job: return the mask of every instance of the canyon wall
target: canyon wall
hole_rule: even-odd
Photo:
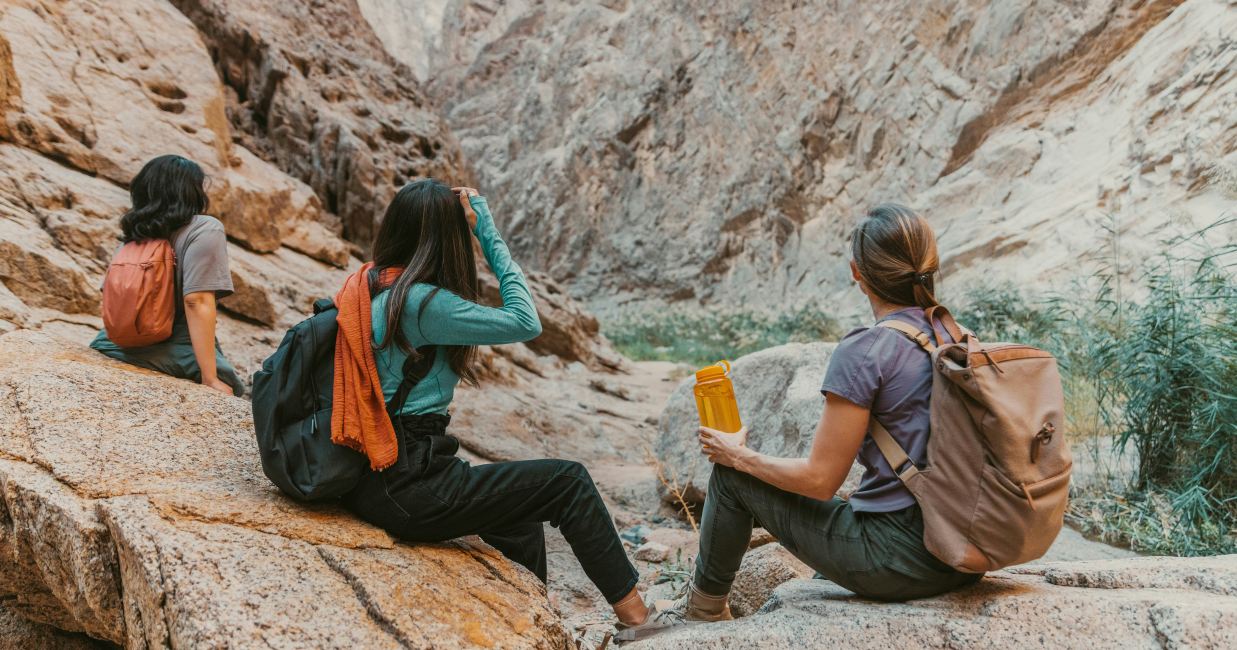
[[[1164,236],[1208,224],[1229,206],[1234,135],[1235,66],[1230,38],[1237,14],[1224,0],[1097,0],[1092,2],[943,0],[912,2],[689,0],[449,0],[440,22],[416,0],[363,0],[367,18],[387,23],[378,35],[416,31],[414,41],[386,37],[388,49],[406,59],[427,61],[426,88],[474,166],[482,189],[504,208],[501,219],[517,254],[599,310],[635,303],[684,301],[770,307],[816,299],[834,305],[841,315],[862,306],[846,271],[849,230],[866,209],[881,202],[904,202],[925,212],[939,235],[946,291],[961,291],[984,279],[1014,278],[1039,289],[1069,278],[1120,249],[1126,269],[1155,251]]]

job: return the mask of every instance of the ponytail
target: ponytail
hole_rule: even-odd
[[[866,286],[877,296],[889,303],[901,306],[917,306],[925,309],[939,305],[935,295],[935,276],[939,270],[939,260],[934,233],[924,217],[911,209],[896,204],[883,204],[872,208],[854,231],[851,244],[852,257]]]

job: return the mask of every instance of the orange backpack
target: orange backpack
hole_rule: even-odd
[[[925,548],[939,559],[963,572],[981,573],[1041,558],[1061,531],[1068,495],[1073,458],[1066,438],[1062,383],[1054,357],[1046,351],[1011,343],[981,343],[972,332],[961,330],[945,308],[937,306],[924,311],[930,325],[936,316],[956,343],[944,343],[940,332],[935,332],[937,344],[926,334],[901,321],[887,320],[877,324],[904,333],[932,357],[933,375],[926,467],[916,467],[902,448],[873,415],[868,431],[887,461],[923,509]]]
[[[112,261],[105,276],[102,294],[102,315],[108,340],[122,347],[140,347],[163,341],[170,337],[175,313],[175,254],[171,243],[165,239],[148,239],[125,243]]]

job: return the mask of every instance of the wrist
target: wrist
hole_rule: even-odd
[[[733,467],[737,470],[750,474],[755,460],[759,455],[758,453],[745,446],[737,449],[734,455],[735,462]]]

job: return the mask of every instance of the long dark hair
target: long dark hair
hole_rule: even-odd
[[[166,239],[175,231],[189,224],[194,216],[205,212],[209,206],[209,199],[205,191],[206,176],[198,164],[177,155],[166,155],[149,160],[130,184],[132,207],[120,220],[122,233],[118,238],[123,242],[139,241],[145,239]]]
[[[386,331],[377,349],[385,349],[393,343],[403,353],[414,356],[416,352],[401,329],[404,308],[410,288],[417,283],[435,287],[420,303],[417,315],[418,321],[429,303],[440,290],[446,290],[475,303],[479,296],[474,254],[468,225],[460,201],[447,185],[432,179],[423,179],[405,185],[389,204],[372,246],[375,265],[368,278],[371,296],[383,291],[381,279],[387,269],[403,266],[403,272],[386,289]],[[478,380],[472,367],[476,354],[476,346],[447,346],[450,368],[467,383],[476,387]]]
[[[866,286],[878,296],[890,304],[906,306],[916,305],[925,309],[938,305],[935,295],[935,275],[939,270],[939,259],[934,232],[924,217],[910,208],[893,204],[882,204],[870,209],[852,234],[852,257]]]

